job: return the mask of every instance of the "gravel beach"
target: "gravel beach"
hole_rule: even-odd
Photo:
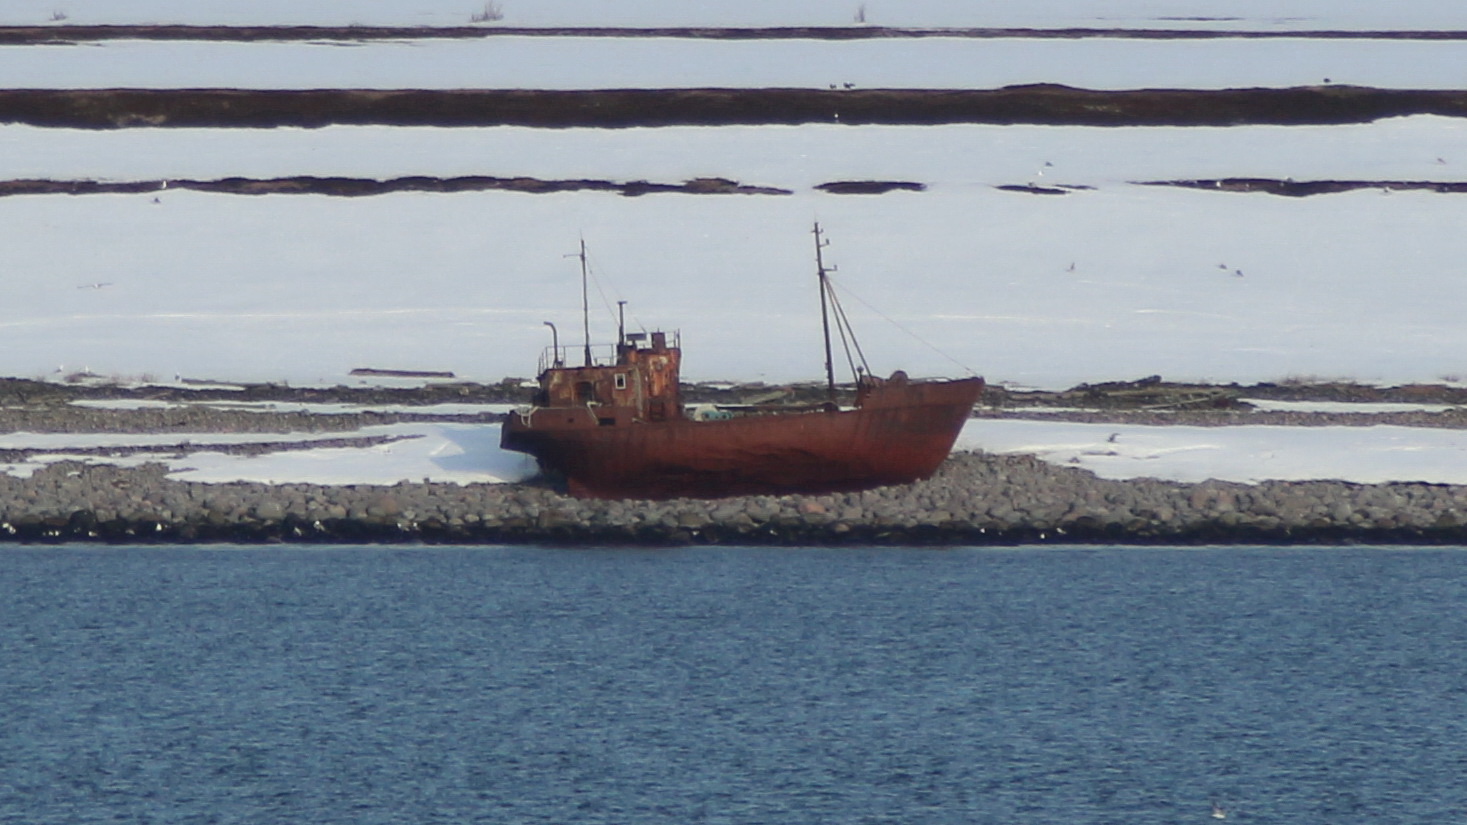
[[[499,417],[482,411],[459,414],[366,411],[346,413],[220,409],[207,406],[209,394],[179,390],[60,387],[11,381],[0,432],[178,434],[166,444],[63,450],[70,458],[43,465],[29,475],[0,475],[0,540],[24,542],[404,542],[605,544],[891,544],[1162,543],[1467,543],[1467,485],[1413,483],[1360,484],[1337,481],[1269,481],[1257,484],[1103,479],[1084,469],[1048,463],[1031,456],[955,452],[931,480],[849,494],[660,501],[575,499],[546,479],[519,484],[419,482],[384,485],[181,481],[177,457],[191,455],[190,433],[211,432],[254,433],[252,442],[208,449],[259,455],[325,445],[371,447],[384,439],[358,433],[361,427],[406,419],[490,424]],[[1229,409],[1107,409],[1118,398],[1136,398],[1136,385],[1119,385],[1102,394],[1085,390],[1093,408],[1040,412],[1031,402],[1073,404],[1077,394],[1004,399],[1003,407],[980,407],[978,418],[1034,418],[1146,424],[1467,427],[1467,418],[1456,407],[1376,413],[1250,411],[1245,404]],[[401,403],[403,396],[373,398],[274,388],[275,401]],[[1335,388],[1289,389],[1289,395],[1379,400],[1380,392]],[[139,409],[82,407],[78,402],[136,400],[140,394],[178,406]],[[482,402],[515,400],[506,383],[450,393]],[[1433,395],[1417,389],[1401,397],[1455,404],[1461,391],[1445,387]],[[5,450],[5,460],[17,463],[54,450]],[[311,442],[290,441],[284,433],[321,433]],[[1198,395],[1194,387],[1167,388],[1173,398]],[[446,389],[422,393],[425,402],[443,402]],[[1145,403],[1155,403],[1156,382],[1145,382]],[[150,454],[174,459],[173,468],[150,460]],[[1253,387],[1247,395],[1268,394],[1269,387]]]
[[[1467,486],[1406,483],[1367,485],[1328,481],[1182,484],[1152,480],[1108,481],[1080,469],[1057,467],[1027,456],[956,454],[929,481],[856,493],[815,496],[758,496],[715,500],[603,501],[574,499],[544,485],[401,483],[392,486],[231,483],[211,484],[171,480],[159,464],[130,468],[61,461],[26,479],[0,476],[0,539],[29,542],[416,542],[602,544],[929,544],[1116,543],[1461,543],[1467,540]]]

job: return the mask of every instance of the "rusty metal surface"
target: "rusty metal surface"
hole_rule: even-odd
[[[892,382],[871,389],[859,409],[745,416],[719,421],[691,421],[678,417],[661,422],[634,421],[626,426],[600,424],[606,413],[592,408],[539,408],[527,416],[511,416],[503,427],[502,446],[535,455],[544,468],[565,474],[573,495],[605,498],[667,498],[847,491],[913,481],[931,474],[945,458],[983,388],[982,378],[958,381],[922,383]]]

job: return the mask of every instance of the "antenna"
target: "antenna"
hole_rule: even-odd
[[[828,242],[823,240],[820,226],[818,220],[814,225],[815,251],[820,295],[825,361],[829,401],[835,402],[836,394],[827,303],[828,275],[834,268],[827,269],[823,264],[822,249]]]

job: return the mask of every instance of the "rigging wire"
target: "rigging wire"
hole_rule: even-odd
[[[598,270],[593,257],[588,255],[588,269],[593,283],[605,309],[610,319],[616,320],[616,315],[612,307],[612,303],[608,297],[599,275]],[[613,283],[611,286],[613,294],[616,294],[619,300],[620,296]]]
[[[978,375],[973,369],[936,346],[880,310],[843,284],[837,285],[834,280],[827,277],[824,281],[848,364],[858,381],[861,374],[856,365],[857,358],[866,374],[872,374],[870,366],[840,299],[837,289],[889,323],[932,351],[970,375]],[[620,317],[615,309],[599,274],[594,256],[587,254],[587,270],[611,322],[619,323]],[[629,320],[642,332],[646,332],[646,327],[634,313]],[[620,301],[620,292],[608,276],[607,281],[613,294]]]
[[[854,377],[859,381],[860,374],[851,355],[850,347],[854,346],[855,352],[866,374],[871,374],[870,366],[860,345],[854,329],[838,297],[833,288],[833,282],[827,281],[828,285],[831,286],[830,299],[835,312],[838,330],[843,329],[849,332],[850,340],[850,346],[846,347],[847,359]],[[842,332],[842,344],[845,345],[845,332]]]
[[[617,323],[621,320],[610,300],[598,274],[595,255],[588,255],[588,270],[611,323]],[[618,301],[622,300],[620,291],[608,276],[607,280],[612,293]],[[645,334],[646,328],[633,313],[630,320]]]
[[[854,299],[871,311],[925,346],[963,370],[970,375],[977,376],[976,371],[931,343],[881,311],[848,288],[843,285],[839,288],[848,296]]]
[[[845,320],[837,307],[834,313],[836,321],[836,328],[849,366],[854,379],[859,382],[860,375],[852,357],[851,347],[848,338],[848,329],[850,339],[854,340],[854,330],[849,329],[849,324]],[[832,304],[835,304],[835,295],[832,290],[829,296]],[[826,285],[828,291],[828,281]]]

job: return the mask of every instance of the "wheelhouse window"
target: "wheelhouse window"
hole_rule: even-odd
[[[627,376],[623,373],[618,373],[614,375],[614,385],[616,390],[625,390],[627,387]]]

